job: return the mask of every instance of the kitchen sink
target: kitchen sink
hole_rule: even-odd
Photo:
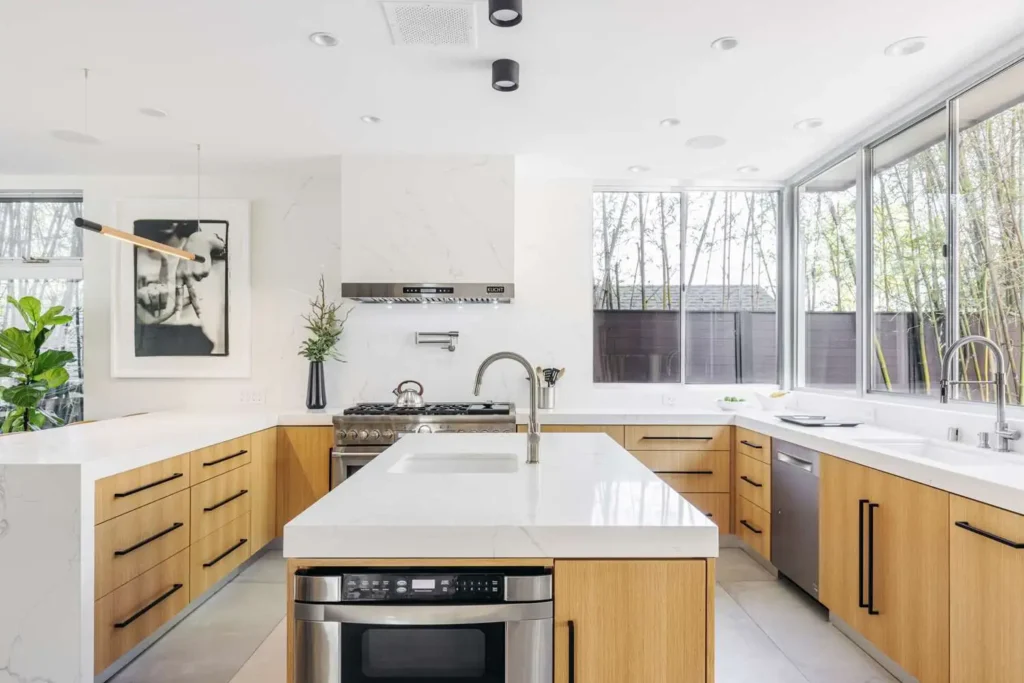
[[[389,468],[388,472],[396,474],[506,474],[518,471],[520,457],[510,453],[412,453],[404,456]]]
[[[1024,456],[1014,453],[1000,453],[993,450],[980,449],[967,446],[948,446],[932,440],[916,437],[878,437],[855,439],[862,444],[906,454],[922,459],[960,467],[981,467],[1011,464],[1024,465]]]

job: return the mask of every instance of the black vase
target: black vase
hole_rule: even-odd
[[[306,405],[308,410],[320,410],[325,409],[327,402],[323,363],[322,361],[311,361],[309,365],[309,369],[307,385]]]

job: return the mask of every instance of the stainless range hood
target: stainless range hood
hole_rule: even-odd
[[[514,297],[514,285],[497,283],[457,283],[445,284],[423,283],[342,283],[342,297],[365,303],[403,304],[428,303],[470,304],[511,303]]]

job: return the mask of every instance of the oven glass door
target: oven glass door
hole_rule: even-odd
[[[505,622],[479,624],[434,626],[386,626],[342,623],[341,645],[342,679],[343,683],[440,683],[448,680],[463,683],[505,683]]]

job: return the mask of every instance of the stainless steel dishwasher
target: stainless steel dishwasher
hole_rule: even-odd
[[[771,551],[772,564],[784,575],[817,599],[818,595],[819,537],[819,520],[818,516],[820,469],[819,454],[815,451],[779,440],[773,440],[772,453],[772,497],[773,513]]]

